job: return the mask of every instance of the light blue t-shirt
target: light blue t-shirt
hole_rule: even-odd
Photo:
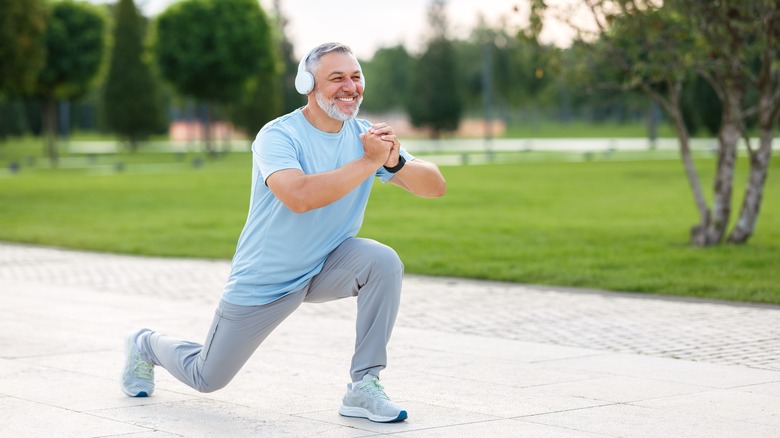
[[[359,135],[372,125],[367,121],[353,119],[345,121],[339,133],[327,133],[312,127],[299,109],[268,123],[261,129],[252,145],[253,157],[252,185],[248,218],[239,239],[228,282],[223,293],[223,299],[232,304],[249,306],[269,303],[305,286],[307,282],[321,270],[327,256],[344,241],[356,235],[361,226],[374,178],[368,178],[344,197],[329,205],[304,213],[296,213],[286,207],[268,188],[265,181],[274,172],[285,169],[300,169],[306,174],[320,173],[336,169],[363,156],[364,152]],[[384,183],[394,176],[381,167],[375,174]],[[408,161],[415,158],[402,149],[401,153]]]

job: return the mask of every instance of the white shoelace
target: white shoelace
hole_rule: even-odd
[[[377,377],[373,377],[371,380],[362,382],[357,385],[357,388],[365,391],[377,397],[385,400],[389,400],[389,398],[384,391],[384,388]]]
[[[134,355],[135,364],[134,368],[133,373],[136,377],[149,380],[153,378],[153,365],[148,362],[142,358],[140,354],[136,352]]]

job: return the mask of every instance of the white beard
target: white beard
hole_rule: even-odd
[[[324,110],[329,117],[340,121],[344,121],[355,118],[359,112],[359,109],[363,99],[361,95],[354,110],[353,111],[346,113],[340,109],[334,99],[327,99],[318,89],[315,93],[315,98],[320,108]]]

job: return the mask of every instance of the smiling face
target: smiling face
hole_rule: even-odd
[[[340,121],[351,119],[356,117],[363,99],[363,79],[360,67],[354,56],[348,53],[331,52],[324,55],[319,59],[319,64],[315,75],[315,86],[314,91],[315,99],[319,107],[331,118]]]

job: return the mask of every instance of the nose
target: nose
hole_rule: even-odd
[[[357,80],[350,78],[349,80],[345,82],[345,91],[352,93],[354,93],[358,91],[358,87],[362,90],[363,85],[362,78]]]
[[[352,93],[354,93],[357,89],[358,82],[354,80],[351,79],[345,82],[345,91]]]

